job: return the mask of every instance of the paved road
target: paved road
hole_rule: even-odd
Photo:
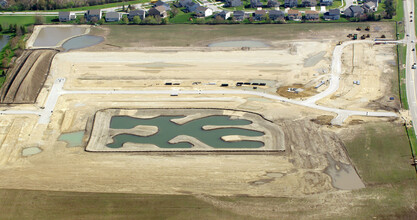
[[[414,15],[415,14],[414,7],[414,1],[403,1],[404,4],[405,28],[406,35],[405,40],[407,45],[406,62],[406,87],[407,99],[409,106],[409,111],[411,115],[412,119],[413,128],[417,128],[417,106],[416,102],[417,86],[416,87],[417,71],[410,68],[413,64],[417,62],[416,57],[416,53],[412,51],[412,48],[415,48],[415,44],[416,38],[415,34]],[[413,16],[411,23],[409,16]],[[417,132],[417,129],[414,130]]]
[[[252,95],[289,103],[335,113],[339,115],[331,123],[341,125],[346,118],[353,115],[384,117],[397,117],[396,113],[392,112],[376,112],[356,111],[325,107],[303,101],[293,100],[280,96],[262,92],[230,89],[224,90],[83,90],[71,91],[62,89],[65,82],[65,78],[60,78],[55,80],[46,102],[44,109],[37,111],[0,111],[0,114],[35,114],[40,115],[38,122],[40,124],[48,124],[58,99],[61,95],[76,94],[96,94],[117,95],[126,94],[143,95],[162,94],[169,95],[173,94],[182,95],[196,95],[200,94],[205,95]]]
[[[0,111],[0,114],[33,114],[40,115],[38,123],[41,124],[48,124],[56,104],[58,100],[59,96],[69,94],[106,94],[110,95],[117,94],[132,94],[139,95],[164,94],[169,95],[173,94],[194,95],[202,94],[215,95],[251,95],[258,96],[274,100],[280,101],[316,109],[335,113],[339,116],[332,120],[332,124],[341,125],[346,118],[353,115],[383,117],[397,117],[397,114],[393,112],[378,112],[356,111],[339,109],[316,105],[315,102],[320,99],[330,95],[337,91],[339,87],[340,75],[342,71],[341,59],[343,48],[351,44],[362,43],[375,43],[375,41],[367,40],[359,40],[355,41],[349,41],[335,47],[333,54],[332,60],[330,85],[325,91],[304,101],[292,100],[276,95],[256,91],[236,90],[232,89],[220,90],[138,90],[94,90],[72,91],[64,90],[62,89],[65,82],[65,78],[59,78],[55,80],[44,107],[42,110],[36,111],[15,110],[11,111]],[[394,41],[391,43],[397,43],[402,41]]]
[[[329,87],[324,91],[323,92],[309,98],[304,102],[312,104],[323,98],[328,96],[332,94],[338,90],[340,85],[340,76],[342,72],[342,63],[341,58],[343,53],[343,49],[347,46],[354,44],[363,44],[386,43],[391,43],[395,44],[399,43],[403,43],[403,41],[388,41],[368,40],[356,40],[352,41],[347,41],[341,44],[336,46],[333,52],[332,58],[331,71],[331,75]]]

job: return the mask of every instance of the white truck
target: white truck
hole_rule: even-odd
[[[416,69],[417,68],[417,64],[415,62],[412,66],[412,69]]]

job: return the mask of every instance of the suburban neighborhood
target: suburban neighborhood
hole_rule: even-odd
[[[303,22],[337,21],[342,18],[346,21],[374,20],[378,20],[388,16],[379,5],[379,0],[366,0],[359,4],[351,5],[348,7],[333,7],[334,3],[333,0],[304,0],[300,3],[296,0],[285,0],[282,4],[275,0],[268,0],[266,3],[259,0],[250,0],[249,4],[245,5],[241,0],[228,0],[214,4],[210,3],[201,4],[200,2],[191,0],[182,0],[171,2],[165,2],[161,0],[136,8],[130,5],[123,5],[123,9],[114,11],[103,11],[99,9],[89,10],[83,15],[78,15],[78,20],[75,12],[59,11],[59,22],[68,22],[75,21],[83,23],[82,21],[95,23],[112,22],[141,24],[174,23],[238,23],[242,22],[247,23],[282,23],[294,21]],[[80,20],[80,16],[84,18]]]

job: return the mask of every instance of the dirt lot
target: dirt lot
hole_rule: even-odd
[[[11,104],[34,103],[48,75],[51,63],[53,58],[58,51],[54,50],[26,50],[16,63],[14,67],[7,72],[7,79],[2,88],[0,93],[1,103]]]
[[[17,191],[1,191],[0,198],[25,200],[46,192],[45,204],[49,207],[83,203],[77,193],[71,200],[70,194],[50,191],[91,192],[85,198],[93,203],[86,208],[97,210],[96,204],[106,204],[98,209],[112,217],[140,215],[134,207],[140,203],[130,198],[142,198],[143,194],[164,195],[162,202],[157,198],[145,198],[150,204],[163,203],[161,215],[181,211],[172,217],[193,216],[204,208],[214,218],[295,218],[306,219],[363,218],[382,217],[415,210],[416,185],[410,177],[413,169],[408,164],[407,140],[404,134],[401,120],[361,117],[350,118],[343,126],[332,127],[328,125],[334,114],[249,95],[182,95],[175,97],[151,94],[141,95],[84,94],[80,95],[64,95],[59,98],[48,125],[37,124],[37,116],[2,116],[0,123],[0,189],[21,189]],[[220,89],[220,83],[229,83],[228,89],[234,89],[237,81],[263,81],[267,86],[256,90],[275,94],[278,88],[295,84],[314,85],[328,77],[332,51],[338,41],[347,39],[346,34],[354,31],[356,24],[330,24],[319,31],[314,23],[309,30],[304,25],[250,26],[258,29],[249,33],[245,26],[239,31],[233,26],[179,26],[166,26],[167,30],[154,26],[126,26],[126,33],[117,30],[120,26],[104,26],[92,30],[106,36],[107,41],[95,47],[59,54],[53,60],[50,74],[38,98],[38,103],[43,106],[54,81],[60,77],[66,77],[65,90],[103,90]],[[151,108],[218,108],[244,110],[258,113],[281,127],[284,133],[285,153],[271,155],[225,154],[187,154],[91,153],[84,150],[90,135],[84,134],[81,147],[71,147],[58,139],[62,133],[90,130],[95,112],[109,108]],[[343,56],[343,80],[337,97],[324,99],[321,104],[338,108],[367,109],[394,109],[397,103],[384,103],[381,98],[392,95],[396,73],[392,64],[395,59],[392,45],[355,45],[354,53],[347,48]],[[198,47],[208,44],[208,31],[216,41],[232,39],[224,37],[232,32],[248,38],[266,41],[274,47],[246,51],[231,49],[217,50]],[[377,32],[370,34],[392,36],[392,23],[370,24]],[[355,175],[352,185],[367,188],[354,190],[337,187],[345,175]],[[38,210],[23,210],[16,205],[2,204],[0,209],[19,217],[17,210],[30,215]],[[21,156],[23,148],[38,147],[43,151],[30,157]],[[173,204],[172,195],[177,195],[181,208],[165,209],[165,204]],[[96,203],[90,196],[106,197],[106,202]],[[125,37],[130,33],[143,34],[140,42],[134,37]],[[78,211],[79,216],[93,218],[101,213],[89,215]],[[127,193],[110,199],[106,193]],[[352,80],[361,79],[361,86],[353,87]],[[164,86],[165,82],[180,83],[174,86]],[[252,85],[238,88],[253,91]],[[124,207],[116,206],[120,201],[129,204]],[[36,105],[26,105],[21,108],[34,109]],[[319,54],[324,54],[319,60],[311,61]],[[292,40],[283,42],[282,39],[295,36]],[[153,214],[159,205],[151,205]],[[348,172],[357,168],[360,178],[354,172]],[[386,161],[387,166],[382,169],[380,164]],[[41,190],[26,193],[26,189]],[[389,166],[393,161],[398,162],[394,167]],[[64,204],[59,198],[68,198]],[[382,105],[372,105],[373,100]],[[317,92],[326,89],[325,84]],[[208,85],[211,81],[217,85]]]
[[[394,38],[395,24],[391,23],[334,23],[320,24],[309,23],[305,24],[267,25],[177,25],[151,26],[138,26],[134,25],[128,26],[114,25],[95,27],[91,29],[91,34],[101,35],[106,38],[105,42],[93,48],[87,50],[136,50],[145,47],[205,47],[211,43],[232,40],[260,40],[265,42],[273,47],[279,47],[282,41],[314,41],[321,40],[326,42],[331,41],[347,40],[347,35],[356,33],[360,36],[364,34],[370,34],[371,38],[379,37],[384,34],[387,38]],[[364,30],[366,26],[371,26],[371,33]],[[355,31],[358,26],[362,28],[362,31]]]

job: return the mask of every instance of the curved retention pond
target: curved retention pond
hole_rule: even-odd
[[[62,46],[65,50],[66,51],[77,49],[79,49],[89,47],[100,43],[104,41],[104,38],[102,37],[90,35],[85,35],[81,36],[72,38],[65,42]]]
[[[213,43],[209,44],[208,47],[255,47],[259,48],[266,47],[270,47],[269,45],[264,43],[265,42],[257,41],[243,40],[245,41],[228,41]]]
[[[73,26],[69,27],[45,27],[40,30],[33,44],[34,47],[52,47],[56,46],[62,41],[68,38],[83,34],[85,33],[86,29],[85,27],[80,27]]]
[[[252,121],[240,119],[232,119],[228,116],[211,116],[194,120],[181,125],[175,123],[170,121],[171,119],[182,118],[185,116],[164,116],[148,119],[142,119],[125,116],[115,116],[111,118],[110,128],[115,129],[131,129],[139,125],[147,125],[156,126],[160,129],[158,133],[150,136],[145,137],[129,134],[120,134],[113,137],[113,143],[106,145],[111,148],[118,148],[122,147],[124,143],[129,142],[134,143],[153,144],[161,148],[190,148],[193,146],[189,143],[182,143],[170,144],[168,141],[180,135],[187,135],[193,137],[206,144],[214,148],[259,148],[264,146],[264,143],[259,141],[243,141],[226,142],[221,139],[222,136],[232,135],[253,136],[262,136],[265,134],[262,132],[239,128],[222,128],[211,130],[203,130],[202,127],[206,125],[247,125],[252,123]]]
[[[8,36],[10,35],[0,35],[0,51],[6,46],[8,42],[10,37]]]

